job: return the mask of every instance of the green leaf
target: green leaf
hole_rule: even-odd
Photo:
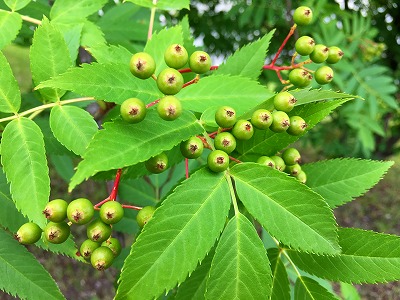
[[[168,0],[160,0],[156,1],[156,5],[154,5],[154,0],[127,0],[125,1],[131,2],[137,5],[150,8],[155,7],[162,10],[178,10],[185,9],[183,8],[189,9],[190,1],[191,0],[176,0],[172,1]]]
[[[100,27],[95,24],[94,23],[87,20],[86,20],[84,21],[83,22],[83,26],[81,40],[80,42],[82,46],[87,47],[91,47],[98,44],[106,44],[106,40],[104,36],[104,34]]]
[[[142,80],[132,76],[129,70],[129,65],[125,64],[100,64],[94,63],[92,64],[85,64],[80,67],[75,67],[70,69],[65,73],[41,84],[37,88],[39,89],[49,87],[73,91],[84,96],[91,96],[97,99],[120,104],[127,99],[133,97],[137,97],[146,103],[151,102],[161,97],[162,95],[153,79]]]
[[[115,299],[154,299],[185,280],[188,274],[194,271],[199,261],[203,259],[216,241],[225,224],[230,206],[229,188],[224,175],[210,172],[206,167],[198,171],[180,185],[174,191],[155,212],[151,220],[145,225],[144,229],[134,244],[122,270],[119,287]]]
[[[246,217],[239,213],[229,221],[219,241],[211,267],[205,295],[206,299],[264,299],[270,296],[271,290],[271,271],[265,249],[261,240],[257,234],[254,227]]]
[[[61,293],[57,285],[49,274],[30,252],[22,245],[21,245],[11,236],[0,228],[0,238],[1,242],[0,253],[0,277],[0,290],[3,290],[12,295],[20,297],[22,299],[36,300],[49,299],[65,299]]]
[[[0,111],[8,113],[17,113],[20,107],[21,103],[21,97],[19,87],[17,82],[14,76],[10,66],[4,54],[0,50],[0,70],[1,68],[0,77]]]
[[[340,285],[340,293],[342,296],[344,300],[361,300],[360,296],[357,290],[353,285],[346,283],[341,282]]]
[[[119,46],[112,45],[108,46],[104,44],[97,44],[86,49],[96,60],[99,64],[118,63],[128,65],[130,60],[132,56],[131,52],[122,46],[118,45]]]
[[[22,26],[22,21],[21,16],[17,13],[0,10],[0,50],[11,43],[14,40]]]
[[[28,5],[31,1],[32,0],[4,0],[5,4],[13,11],[17,11],[23,8]]]
[[[20,118],[12,121],[7,125],[3,133],[1,148],[1,161],[8,180],[11,184],[11,192],[13,200],[20,211],[32,221],[36,223],[43,228],[46,222],[42,215],[42,211],[48,201],[50,192],[50,183],[43,139],[43,135],[40,129],[32,120],[25,118]]]
[[[311,89],[297,89],[295,90],[291,90],[290,93],[296,98],[297,102],[296,101],[296,106],[309,103],[323,101],[327,100],[342,99],[346,99],[348,100],[356,98],[361,98],[358,96],[345,93],[336,92],[331,90]]]
[[[52,108],[50,115],[50,126],[54,135],[65,147],[78,155],[82,155],[85,151],[90,141],[98,130],[98,125],[90,114],[86,111],[80,108],[73,106],[56,106]]]
[[[78,165],[77,170],[71,181],[69,188],[71,190],[79,183],[98,172],[120,168],[136,164],[145,161],[151,157],[172,148],[183,140],[185,140],[194,135],[205,131],[191,112],[186,111],[177,119],[172,122],[161,120],[155,110],[150,110],[143,121],[137,124],[129,124],[123,121],[119,121],[104,124],[104,129],[99,131],[94,137],[83,157],[83,161]]]
[[[292,247],[306,251],[317,253],[336,254],[340,249],[337,242],[336,223],[332,211],[321,196],[317,194],[302,184],[296,179],[274,169],[254,163],[242,163],[234,166],[230,172],[235,181],[238,196],[252,216],[256,218],[269,233],[283,243]]]
[[[256,80],[259,76],[261,74],[265,59],[271,39],[275,30],[273,30],[260,39],[243,47],[235,52],[232,56],[228,57],[227,61],[218,68],[214,73],[216,75],[224,74],[231,75],[239,75],[250,78]]]
[[[83,23],[73,24],[64,24],[60,23],[58,24],[54,24],[63,35],[65,41],[68,48],[70,55],[72,63],[73,62],[77,60],[79,50],[80,42],[84,24]]]
[[[103,7],[107,0],[82,0],[78,1],[74,0],[66,0],[62,1],[55,1],[50,12],[50,16],[51,20],[60,23],[73,23],[82,20],[98,11]]]
[[[282,252],[275,248],[270,248],[267,252],[271,264],[272,278],[272,289],[271,294],[269,300],[290,300],[290,286],[287,273],[286,268],[281,259]]]
[[[390,160],[386,162],[380,161],[365,160],[346,158],[344,159],[336,159],[317,162],[303,165],[302,168],[307,174],[307,185],[319,194],[324,197],[325,201],[333,208],[353,200],[353,199],[362,195],[376,184],[384,175],[393,164]]]
[[[352,228],[338,228],[339,243],[342,248],[342,253],[334,256],[321,256],[314,254],[303,253],[292,250],[286,250],[296,265],[303,270],[311,274],[334,281],[340,281],[350,283],[372,283],[393,281],[400,279],[400,237],[397,236],[379,233]]]
[[[65,72],[72,64],[70,54],[66,43],[63,36],[57,28],[50,23],[48,19],[45,16],[42,23],[35,31],[35,32],[30,50],[30,64],[34,83],[37,85],[42,82]],[[57,101],[63,96],[65,92],[58,89],[54,89],[43,89],[39,91],[46,101]]]
[[[332,300],[339,299],[331,293],[314,280],[308,277],[301,276],[297,278],[294,289],[294,299],[297,300]]]

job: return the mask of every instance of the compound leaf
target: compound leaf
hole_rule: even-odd
[[[4,0],[5,4],[13,11],[17,11],[28,5],[31,1],[32,0]]]
[[[189,10],[190,0],[176,0],[172,1],[168,0],[158,0],[154,6],[154,0],[127,0],[125,1],[131,2],[137,5],[150,8],[155,7],[162,10],[180,10],[185,8]]]
[[[14,40],[22,26],[22,21],[21,17],[18,13],[5,11],[4,10],[0,10],[0,50],[11,43]]]
[[[50,16],[51,20],[60,23],[73,23],[82,20],[98,11],[103,7],[107,0],[82,0],[78,1],[74,0],[66,0],[62,1],[55,1],[50,12]]]
[[[286,268],[281,259],[281,252],[276,248],[270,248],[267,252],[271,264],[272,278],[272,289],[271,294],[269,300],[290,300],[290,286],[287,271],[286,273]]]
[[[19,87],[17,82],[14,76],[10,66],[6,58],[2,52],[0,52],[0,70],[1,68],[0,77],[0,111],[8,113],[17,113],[20,107],[21,103],[21,97]]]
[[[331,90],[311,89],[296,89],[289,92],[297,99],[296,105],[300,105],[309,103],[329,100],[348,99],[348,100],[356,98],[361,98],[358,96],[345,93],[337,92]]]
[[[314,280],[308,277],[301,276],[297,278],[294,289],[294,299],[297,300],[336,300],[339,299],[331,293]]]

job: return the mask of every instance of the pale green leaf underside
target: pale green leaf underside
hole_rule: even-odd
[[[209,278],[207,281],[205,298],[210,300],[221,299],[242,299],[255,300],[268,298],[271,292],[271,271],[265,249],[261,240],[257,234],[254,227],[246,217],[240,213],[229,221],[223,232],[217,247],[215,255],[211,266]]]
[[[137,5],[150,8],[155,7],[162,10],[178,10],[185,9],[183,8],[189,9],[190,1],[191,0],[176,0],[172,1],[168,0],[158,0],[156,5],[154,5],[154,1],[152,0],[126,0],[127,2],[131,2]]]
[[[41,84],[36,88],[44,88],[49,87],[69,90],[84,96],[93,97],[99,100],[103,100],[120,104],[127,99],[133,97],[137,97],[146,103],[151,102],[161,97],[162,95],[153,79],[142,80],[135,77],[130,73],[128,64],[100,64],[94,63],[92,64],[85,64],[80,67],[75,67],[70,69],[65,73]]]
[[[2,49],[13,41],[17,35],[22,25],[22,21],[21,16],[17,13],[0,10],[0,50]]]
[[[30,0],[4,0],[5,4],[13,11],[17,11],[21,9],[27,5],[32,1]]]
[[[188,274],[194,271],[199,261],[203,259],[209,251],[225,225],[230,206],[230,199],[228,185],[222,173],[218,174],[210,172],[207,168],[203,168],[192,175],[179,186],[175,190],[156,211],[149,223],[145,225],[144,229],[133,246],[130,254],[126,260],[121,274],[119,287],[115,299],[152,299],[157,297],[184,281]]]
[[[86,18],[86,17],[95,13],[103,7],[107,0],[82,0],[78,1],[74,0],[65,0],[63,1],[55,1],[50,13],[50,17],[52,21],[64,23],[72,23]]]
[[[298,252],[291,250],[286,250],[294,262],[298,267],[311,274],[334,281],[339,281],[351,283],[369,283],[386,282],[400,279],[400,237],[398,236],[377,233],[372,231],[365,231],[360,229],[348,228],[338,228],[339,244],[342,248],[342,253],[335,256],[322,256]]]
[[[0,111],[8,113],[17,113],[20,107],[21,103],[21,97],[19,87],[17,82],[14,76],[10,66],[5,56],[0,51],[0,71],[1,69],[0,76]]]
[[[240,199],[252,216],[256,218],[269,233],[283,243],[297,249],[301,249],[308,252],[334,254],[339,252],[340,248],[337,241],[336,223],[332,211],[320,195],[317,194],[302,184],[296,179],[274,169],[254,163],[242,163],[234,166],[230,172],[235,181],[236,189]]]
[[[41,212],[48,201],[50,192],[50,182],[44,145],[43,135],[40,129],[32,120],[25,118],[12,120],[6,127],[2,135],[1,161],[8,180],[11,184],[11,192],[13,200],[20,211],[32,221],[43,227],[46,223]]]
[[[356,197],[360,196],[374,186],[384,175],[393,164],[390,160],[386,162],[380,161],[365,160],[346,158],[344,159],[337,159],[321,161],[314,163],[303,165],[302,168],[307,174],[307,185],[322,196],[331,207],[337,207],[352,200]]]
[[[265,59],[271,39],[275,30],[272,30],[262,38],[254,42],[244,46],[227,59],[225,63],[219,66],[219,68],[212,74],[215,75],[225,74],[230,75],[238,75],[256,80],[259,76],[261,74]]]
[[[104,124],[104,129],[99,131],[92,140],[83,156],[83,161],[78,165],[77,170],[71,181],[69,189],[72,189],[84,180],[98,172],[121,168],[139,163],[145,161],[151,157],[169,149],[192,136],[203,132],[204,130],[192,113],[186,111],[177,119],[172,122],[162,120],[158,115],[155,110],[150,110],[145,118],[142,122],[135,124],[129,124],[123,121],[117,121]]]
[[[309,277],[301,276],[296,281],[294,289],[294,299],[297,300],[337,300],[338,298],[336,297],[317,282]]]
[[[47,271],[43,267],[36,259],[24,246],[19,244],[14,238],[3,230],[0,228],[0,238],[1,242],[0,253],[0,290],[5,290],[8,294],[16,295],[22,299],[37,300],[50,299],[48,300],[59,299],[65,299],[61,293],[58,287]]]
[[[98,126],[91,115],[86,111],[80,108],[73,106],[56,106],[51,110],[50,119],[50,126],[54,135],[61,144],[78,155],[82,155],[85,151],[91,139],[98,130]]]
[[[272,278],[272,289],[270,297],[267,299],[274,300],[290,300],[290,287],[289,282],[288,275],[286,271],[286,268],[281,259],[281,252],[276,248],[270,248],[267,252],[271,264]]]

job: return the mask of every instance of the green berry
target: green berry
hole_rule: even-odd
[[[167,68],[160,72],[160,73],[157,78],[157,84],[158,88],[163,94],[168,95],[174,95],[178,93],[182,88],[184,83],[184,81],[183,77],[181,73],[175,69],[171,68]]]
[[[142,52],[134,54],[131,58],[130,63],[130,70],[133,75],[141,79],[146,79],[152,76],[153,75],[156,68],[156,64],[154,60],[151,55],[148,54],[143,52]]]
[[[202,51],[196,51],[191,54],[191,55],[189,59],[189,64],[190,68],[194,73],[201,74],[205,73],[210,70],[211,64],[211,59],[209,55],[206,52]]]
[[[149,223],[148,222],[152,217],[156,209],[152,206],[145,206],[139,211],[137,215],[136,220],[140,228],[143,228],[145,224]]]
[[[334,74],[333,76],[333,71],[330,67],[326,66],[322,66],[315,71],[314,77],[317,83],[321,85],[327,84],[328,83],[332,81]]]
[[[64,200],[60,199],[57,199],[50,201],[46,206],[43,211],[43,213],[48,220],[54,222],[59,222],[64,221],[67,217],[67,211],[68,203]]]
[[[293,108],[295,104],[297,101],[295,97],[291,94],[288,92],[281,92],[277,94],[276,94],[274,98],[274,105],[275,109],[279,111],[290,112]]]
[[[164,59],[167,65],[172,68],[178,69],[183,67],[188,61],[188,55],[187,51],[182,45],[178,44],[171,44],[166,50],[164,54]]]
[[[295,136],[303,134],[308,126],[308,125],[304,120],[304,119],[298,116],[294,116],[290,117],[290,125],[288,129],[287,128],[287,133],[291,135]]]
[[[294,165],[300,162],[301,160],[301,156],[299,152],[296,148],[288,148],[282,153],[282,157],[285,162],[286,165]]]
[[[73,223],[82,225],[83,224],[87,224],[93,218],[94,214],[94,209],[93,204],[87,199],[83,198],[79,198],[75,200],[74,200],[70,203],[69,204],[67,208],[67,216],[69,220]]]
[[[326,60],[326,62],[330,64],[334,64],[340,61],[342,58],[344,54],[344,53],[339,47],[333,46],[331,47],[330,48],[329,46],[328,57]]]
[[[162,98],[161,99],[157,105],[157,111],[160,117],[165,120],[170,121],[177,119],[182,113],[182,107],[181,103],[177,97],[173,96],[166,96]]]
[[[289,75],[289,79],[290,83],[297,87],[302,88],[306,87],[310,84],[312,79],[312,75],[307,71],[299,68],[297,68],[290,71]]]
[[[214,172],[220,172],[224,171],[228,168],[229,164],[229,157],[227,153],[221,150],[215,150],[210,152],[207,158],[207,164],[210,170]]]
[[[161,153],[149,159],[145,162],[145,166],[148,171],[152,173],[157,174],[161,173],[167,169],[168,165],[168,158],[166,154],[165,153]]]
[[[194,136],[185,141],[181,142],[180,146],[180,150],[183,156],[190,159],[198,158],[203,153],[204,147],[203,141],[199,138],[195,136]]]
[[[269,157],[274,161],[275,165],[275,169],[280,170],[278,171],[282,171],[285,170],[286,166],[286,165],[283,159],[279,156],[276,155],[274,156]]]
[[[140,122],[145,118],[147,111],[146,104],[145,106],[144,102],[137,98],[129,98],[122,103],[120,108],[120,112],[122,119],[129,123],[136,123]]]
[[[311,54],[314,49],[315,45],[315,43],[314,39],[308,36],[303,36],[296,40],[295,47],[297,53],[303,56],[307,56],[307,55]]]
[[[89,239],[86,239],[82,244],[80,248],[80,253],[83,258],[87,260],[89,260],[94,250],[100,247],[100,244]]]
[[[229,128],[233,126],[236,122],[236,112],[232,107],[226,106],[222,106],[216,111],[215,116],[215,120],[218,125],[223,128]]]
[[[273,168],[275,168],[275,164],[274,159],[273,161],[270,157],[266,156],[262,156],[258,158],[257,163]]]
[[[229,154],[230,153],[235,150],[236,146],[236,140],[234,136],[231,133],[227,132],[221,132],[216,135],[214,139],[214,146],[217,150],[221,150]]]
[[[270,129],[274,132],[278,133],[286,131],[289,128],[290,124],[289,118],[287,114],[285,112],[281,111],[274,111],[272,114],[273,120],[272,125],[271,123]]]
[[[254,132],[254,131],[252,123],[246,120],[238,120],[232,129],[232,133],[236,139],[241,140],[248,140],[253,136]]]
[[[23,224],[18,230],[14,237],[20,243],[25,245],[32,244],[36,243],[40,238],[42,233],[42,230],[36,223],[30,222]]]
[[[272,123],[272,121],[273,121],[271,112],[265,109],[258,109],[253,113],[250,121],[255,128],[262,130],[268,129]]]
[[[107,224],[113,224],[117,223],[123,218],[124,214],[124,210],[122,206],[119,202],[115,201],[109,201],[105,203],[100,207],[100,209],[99,216],[102,221]]]
[[[313,15],[312,11],[309,7],[303,6],[299,6],[294,12],[293,17],[294,23],[296,23],[298,25],[308,25],[312,20]]]
[[[307,177],[305,172],[304,171],[300,171],[297,175],[296,177],[301,183],[305,184],[307,180]]]
[[[324,45],[320,44],[316,44],[313,51],[309,56],[310,58],[314,63],[320,63],[324,62],[328,58],[329,52],[329,48]]]
[[[101,220],[97,219],[90,223],[87,227],[87,237],[91,240],[95,242],[101,243],[109,238],[111,234],[112,230],[110,225],[108,224],[103,223]]]
[[[104,241],[101,245],[101,246],[105,246],[111,249],[113,253],[114,257],[114,258],[118,256],[121,252],[122,248],[120,243],[118,239],[114,238],[109,238],[108,240]]]
[[[110,267],[114,259],[114,255],[111,249],[105,246],[102,246],[94,250],[90,258],[91,263],[94,268],[100,271],[102,271]]]
[[[285,172],[293,176],[297,176],[301,171],[301,166],[297,163],[293,165],[287,165],[285,169]]]
[[[53,223],[55,222],[49,222],[44,229],[44,235],[47,241],[54,244],[59,244],[65,242],[70,234],[70,226],[65,222]]]

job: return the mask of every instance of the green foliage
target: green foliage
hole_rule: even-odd
[[[31,2],[31,0],[4,0],[5,4],[13,11],[15,11],[19,10],[23,8]]]
[[[17,113],[20,107],[21,103],[21,98],[19,89],[18,84],[13,75],[12,71],[8,62],[2,52],[0,52],[0,66],[1,70],[0,77],[0,111],[8,113]]]
[[[2,49],[12,41],[17,35],[22,25],[22,20],[19,14],[17,13],[12,12],[4,11],[0,9],[0,49]]]
[[[190,0],[176,0],[172,2],[168,0],[157,0],[155,5],[153,0],[128,0],[126,1],[132,2],[138,5],[145,7],[153,8],[153,7],[164,10],[174,10],[185,9],[183,8],[189,9]]]
[[[279,249],[275,248],[269,248],[268,251],[268,257],[270,261],[271,265],[272,276],[272,287],[270,299],[275,299],[290,300],[290,287],[285,265],[282,261],[282,253]]]
[[[294,298],[300,300],[334,300],[339,299],[329,292],[317,282],[310,278],[303,276],[299,276],[296,281],[294,292]]]
[[[68,0],[61,1],[55,2],[51,9],[50,15],[50,19],[58,23],[65,23],[76,22],[76,20],[82,20],[90,15],[95,13],[103,7],[107,0],[84,0],[80,1]]]

